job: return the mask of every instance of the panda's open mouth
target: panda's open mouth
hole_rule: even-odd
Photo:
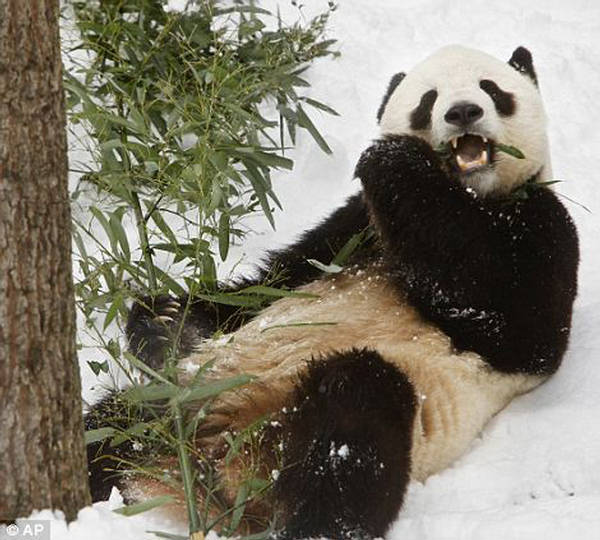
[[[494,147],[492,141],[483,136],[472,134],[466,134],[454,138],[449,141],[454,163],[461,173],[470,173],[488,166],[492,164],[492,155]]]

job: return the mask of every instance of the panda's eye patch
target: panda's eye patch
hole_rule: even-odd
[[[516,107],[515,100],[513,94],[502,90],[494,81],[485,79],[480,81],[480,88],[490,96],[499,114],[503,116],[510,116],[514,114]]]
[[[438,95],[437,90],[431,89],[422,95],[419,105],[410,113],[410,125],[412,130],[421,130],[429,128],[431,124],[431,119],[432,109]]]

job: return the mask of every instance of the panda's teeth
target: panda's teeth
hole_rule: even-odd
[[[488,152],[484,149],[478,158],[473,160],[467,161],[459,154],[456,155],[456,160],[459,167],[462,171],[467,171],[488,165]]]
[[[451,141],[452,147],[456,150],[458,143],[458,138],[453,138]]]

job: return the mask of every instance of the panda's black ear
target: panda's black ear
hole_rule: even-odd
[[[394,91],[404,78],[407,74],[401,72],[394,75],[390,81],[386,93],[378,110],[377,115],[377,119],[378,123],[380,122],[386,106],[391,96]]]
[[[533,65],[532,55],[529,50],[524,47],[519,46],[513,53],[508,63],[512,67],[521,73],[529,77],[537,87],[538,84],[537,77]]]

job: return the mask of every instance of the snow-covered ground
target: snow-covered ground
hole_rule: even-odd
[[[412,483],[403,509],[388,536],[390,540],[497,540],[524,539],[531,540],[600,539],[600,311],[599,244],[600,232],[599,161],[600,137],[600,2],[593,0],[514,0],[509,2],[430,0],[342,0],[331,22],[331,36],[338,38],[342,55],[337,61],[323,60],[308,73],[316,99],[325,99],[341,113],[341,117],[314,116],[335,154],[326,157],[307,136],[299,137],[295,171],[275,176],[275,189],[286,210],[277,216],[278,230],[271,232],[265,220],[255,219],[251,226],[257,231],[232,253],[231,261],[220,270],[224,276],[241,259],[240,271],[248,271],[264,249],[283,245],[306,227],[313,225],[359,187],[351,177],[358,155],[377,134],[375,114],[389,79],[397,71],[406,70],[437,48],[450,43],[461,43],[507,59],[519,44],[531,49],[549,117],[555,179],[563,180],[556,191],[590,208],[591,213],[565,198],[565,204],[577,222],[581,243],[580,291],[575,310],[570,348],[559,373],[542,387],[517,400],[493,420],[467,454],[448,469],[423,484]],[[54,522],[52,540],[88,538],[101,539],[120,538],[131,540],[154,537],[145,530],[173,528],[146,514],[129,519],[111,513],[109,502],[82,510],[78,521],[67,528],[59,518]],[[89,398],[95,378],[83,362],[84,396]],[[307,15],[325,9],[327,0],[305,0]],[[296,13],[287,0],[281,0],[282,15],[292,17]],[[272,8],[275,0],[262,2]],[[37,517],[48,518],[47,511]]]

